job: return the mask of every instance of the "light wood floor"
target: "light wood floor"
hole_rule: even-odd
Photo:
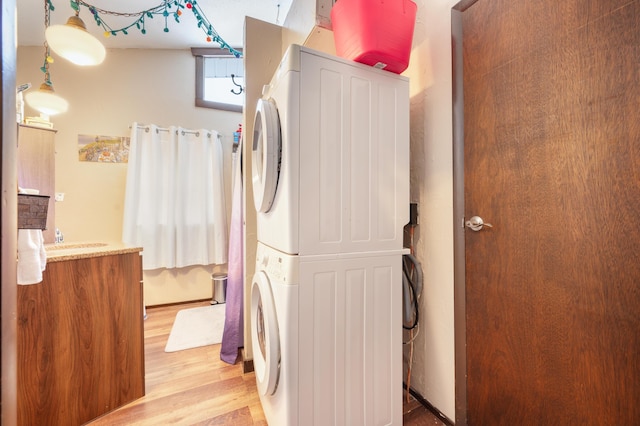
[[[243,374],[241,361],[232,366],[223,362],[219,359],[220,344],[165,354],[164,349],[178,310],[210,305],[208,301],[147,309],[148,317],[145,321],[145,346],[146,396],[89,423],[93,426],[104,425],[112,426],[123,425],[235,425],[267,425],[260,403],[256,388],[254,373]],[[423,425],[444,425],[434,415],[414,401],[405,405],[404,423],[416,426]]]

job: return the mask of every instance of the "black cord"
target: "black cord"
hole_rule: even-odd
[[[414,315],[413,322],[410,326],[405,325],[403,320],[403,328],[406,330],[411,330],[417,327],[419,320],[419,310],[417,292],[416,286],[422,285],[413,278],[412,269],[416,273],[418,281],[421,278],[421,274],[417,273],[417,270],[420,266],[416,259],[411,255],[403,255],[403,281],[408,284],[408,288],[410,289],[413,302]]]

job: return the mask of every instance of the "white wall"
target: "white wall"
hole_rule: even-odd
[[[242,119],[242,114],[195,107],[195,61],[189,50],[129,49],[109,49],[104,63],[96,67],[78,67],[54,56],[55,61],[50,68],[52,81],[56,91],[70,103],[69,112],[50,118],[58,132],[56,136],[56,192],[65,192],[65,201],[56,204],[56,226],[61,229],[67,242],[90,241],[121,241],[124,194],[127,165],[78,162],[77,134],[89,134],[127,136],[132,122],[157,124],[162,126],[177,125],[187,128],[204,128],[218,130],[222,135],[224,154],[227,211],[230,218],[230,201],[232,134]],[[144,271],[145,304],[152,305],[211,298],[211,274],[216,268],[212,265],[166,270]],[[43,62],[43,47],[19,47],[18,52],[17,83],[31,82],[35,91],[45,79],[40,69]],[[38,115],[28,106],[25,111],[26,116]]]
[[[415,236],[416,254],[424,272],[424,287],[421,299],[419,333],[415,342],[411,386],[435,407],[450,419],[455,419],[455,374],[453,279],[453,188],[452,165],[452,70],[451,47],[451,8],[459,2],[455,0],[415,0],[418,6],[412,53],[409,68],[404,74],[411,78],[411,200],[419,205],[419,223]]]

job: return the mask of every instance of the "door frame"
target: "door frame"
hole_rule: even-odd
[[[453,216],[454,260],[454,334],[455,356],[455,425],[466,425],[468,421],[467,416],[467,386],[466,371],[467,367],[466,346],[466,278],[465,259],[464,196],[464,108],[463,85],[463,36],[462,13],[479,0],[462,0],[451,9],[452,71],[452,93],[453,117],[452,126],[453,136],[452,140],[453,160]]]
[[[16,59],[17,55],[15,31],[16,0],[2,0],[0,14],[3,32],[0,36],[0,50],[2,73],[2,84],[0,91],[2,98],[2,120],[0,124],[0,133],[2,133],[1,170],[2,177],[1,238],[1,304],[0,313],[2,330],[1,335],[2,352],[1,361],[2,388],[1,393],[1,416],[3,424],[16,424],[17,420],[17,345],[16,341],[17,271],[16,263],[17,241],[17,134],[16,111]]]

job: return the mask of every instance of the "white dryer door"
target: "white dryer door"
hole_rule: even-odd
[[[275,103],[271,100],[260,99],[257,104],[255,116],[252,149],[252,173],[254,202],[257,212],[267,213],[270,209],[275,196],[279,172],[281,136],[278,113]]]
[[[277,387],[279,375],[280,353],[280,347],[278,325],[274,301],[268,276],[264,271],[258,271],[253,278],[251,293],[251,330],[255,373],[258,391],[262,395],[272,395]]]

